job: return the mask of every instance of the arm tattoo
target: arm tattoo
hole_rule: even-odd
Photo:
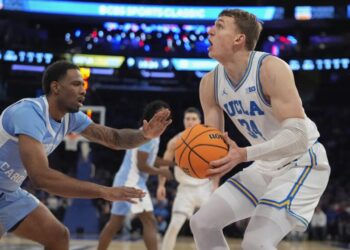
[[[82,134],[83,136],[92,141],[106,146],[115,149],[128,149],[137,147],[143,144],[148,141],[143,135],[142,131],[137,129],[115,129],[108,127],[95,124],[91,124]]]

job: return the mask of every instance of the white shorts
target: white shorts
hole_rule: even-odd
[[[200,207],[209,199],[212,192],[212,188],[213,186],[212,182],[208,180],[207,182],[201,185],[195,186],[189,185],[179,184],[176,195],[173,205],[172,212],[175,213],[180,213],[186,215],[187,218],[190,218],[193,214],[196,208]]]
[[[285,209],[295,222],[295,230],[302,231],[306,230],[321,196],[327,185],[330,173],[330,168],[325,150],[322,144],[316,143],[308,152],[295,161],[292,162],[278,171],[262,172],[257,164],[254,163],[229,179],[224,185],[234,194],[238,189],[257,209],[253,210],[251,216],[255,215],[264,216],[274,219],[273,213],[269,208]],[[226,198],[226,202],[230,203],[230,199]],[[230,196],[223,194],[224,198]]]
[[[149,193],[148,190],[144,190],[146,193],[145,198],[134,200],[138,202],[134,204],[129,202],[121,201],[113,202],[112,205],[111,213],[114,215],[120,215],[125,216],[129,214],[129,213],[134,214],[136,214],[144,212],[149,212],[153,211],[153,206],[151,198]]]

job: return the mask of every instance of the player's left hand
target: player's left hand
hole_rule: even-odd
[[[225,132],[223,137],[226,143],[228,144],[229,148],[228,154],[224,157],[220,159],[210,162],[211,169],[210,167],[207,172],[208,177],[212,178],[221,177],[227,173],[240,163],[246,161],[246,150],[247,149],[238,147],[237,145],[233,140],[229,138],[227,132]]]
[[[158,137],[164,132],[166,128],[172,121],[170,118],[171,113],[169,109],[163,109],[159,111],[150,119],[149,123],[145,120],[143,120],[143,135],[146,139],[150,139]]]
[[[140,199],[144,197],[145,197],[146,193],[142,190],[131,187],[120,186],[116,187],[108,187],[102,186],[102,194],[101,198],[102,198],[108,201],[126,201],[132,203],[136,203],[135,198],[139,198]]]

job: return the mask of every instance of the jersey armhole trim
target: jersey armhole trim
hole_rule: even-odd
[[[214,91],[215,101],[217,105],[219,105],[218,94],[218,69],[219,65],[217,65],[214,71]]]
[[[266,106],[271,107],[271,103],[270,102],[265,96],[263,92],[261,83],[260,78],[260,70],[262,62],[266,57],[270,55],[271,54],[265,53],[259,59],[257,67],[257,74],[256,78],[257,82],[256,82],[258,93],[259,96],[262,101]]]

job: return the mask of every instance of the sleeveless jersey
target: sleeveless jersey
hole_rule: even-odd
[[[147,162],[148,166],[154,166],[155,161],[158,153],[160,140],[159,137],[153,139],[137,148],[126,150],[125,156],[124,156],[122,164],[115,176],[113,186],[136,186],[140,188],[145,190],[147,189],[146,184],[149,175],[146,173],[139,170],[138,165],[137,155],[138,151],[140,151],[148,153]]]
[[[67,133],[72,132],[80,133],[92,122],[84,113],[80,112],[67,114],[62,118],[61,122],[57,122],[50,117],[48,103],[46,97],[43,96],[38,98],[27,98],[19,101],[6,108],[2,113],[0,117],[0,191],[12,192],[19,188],[26,177],[27,173],[20,157],[18,143],[18,135],[23,134],[27,135],[42,143],[47,156],[57,147]]]
[[[214,87],[216,102],[227,114],[238,129],[252,145],[261,143],[271,139],[280,131],[282,127],[280,122],[274,116],[271,105],[264,95],[260,81],[260,67],[263,61],[269,54],[262,52],[252,51],[249,57],[248,66],[241,80],[237,84],[233,84],[229,78],[227,73],[220,63],[214,70]],[[278,169],[301,156],[300,154],[273,161],[265,161],[259,160],[257,161],[263,170]],[[319,136],[319,133],[315,124],[307,117],[306,118],[309,147],[313,145]]]

